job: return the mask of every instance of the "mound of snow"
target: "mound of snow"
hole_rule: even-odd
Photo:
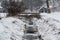
[[[22,40],[22,36],[24,33],[23,32],[23,28],[25,23],[20,20],[16,18],[10,17],[6,18],[2,18],[2,20],[0,20],[0,40]]]

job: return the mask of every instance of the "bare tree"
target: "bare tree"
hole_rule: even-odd
[[[18,1],[17,2],[15,1],[11,1],[13,0],[6,1],[6,0],[1,3],[3,3],[3,7],[7,9],[8,15],[6,16],[14,16],[18,14],[19,13],[20,13],[24,12],[27,8],[23,2],[21,1],[22,2]]]
[[[23,2],[18,2],[12,1],[14,2],[10,2],[8,9],[8,11],[9,15],[13,15],[11,16],[17,15],[17,14],[25,11],[25,9],[27,9]]]

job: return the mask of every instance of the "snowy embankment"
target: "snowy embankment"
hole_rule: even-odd
[[[44,13],[41,14],[42,18],[40,19],[38,19],[34,18],[33,21],[34,22],[36,23],[36,26],[38,26],[39,32],[44,40],[60,40],[60,21],[59,16],[60,14],[57,12],[55,13],[48,14]],[[7,17],[6,19],[3,15],[4,19],[3,17],[0,21],[0,40],[22,40],[23,32],[24,27],[25,23],[21,20],[17,18],[11,17]]]
[[[39,31],[42,36],[44,40],[60,40],[60,21],[59,16],[60,18],[59,14],[60,16],[59,12],[54,13],[48,14],[44,13],[40,15],[42,15],[42,19],[38,19],[40,20],[36,22],[39,27]]]
[[[22,40],[23,32],[23,28],[21,28],[25,26],[23,25],[26,23],[24,23],[20,20],[16,18],[10,17],[6,18],[2,18],[0,21],[0,40]]]
[[[59,16],[60,18],[60,12],[54,12],[50,14],[42,13],[40,14],[43,15],[44,15],[50,18],[55,19],[59,21],[60,21]]]

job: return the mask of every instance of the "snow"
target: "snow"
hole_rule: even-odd
[[[25,23],[24,23],[20,20],[15,18],[9,17],[7,18],[2,18],[0,21],[0,31],[1,29],[0,34],[0,40],[12,40],[9,38],[13,37],[11,38],[18,40],[23,40],[21,38],[23,34],[22,30],[23,32],[22,28],[23,30],[22,26],[23,27]],[[4,36],[3,37],[3,35],[4,35]],[[16,37],[16,38],[15,39],[15,37]]]
[[[45,13],[41,13],[41,17],[42,15],[41,19],[37,19],[35,18],[31,20],[35,23],[35,26],[38,26],[39,32],[43,39],[46,40],[60,40],[60,21],[59,16],[60,18],[60,12],[56,12],[49,14]],[[27,23],[23,22],[23,20],[13,17],[7,17],[3,16],[3,17],[0,21],[0,40],[22,40],[22,37],[24,33],[23,34],[24,26],[24,25]],[[6,15],[4,14],[3,13],[0,17],[3,15]]]
[[[7,13],[0,13],[0,18],[6,17]]]
[[[43,13],[40,15],[46,15],[47,17],[51,17],[52,18],[60,21],[59,16],[60,18],[60,12],[54,12],[50,14],[48,13],[49,14]]]
[[[60,28],[59,25],[60,27],[60,17],[59,19],[60,16],[60,12],[52,12],[54,13],[48,14],[44,13],[40,15],[48,16],[44,18],[46,19],[47,17],[49,21],[50,20],[51,21],[52,20],[56,22],[50,22],[54,24],[59,28]]]
[[[40,30],[41,35],[42,35],[45,40],[60,40],[60,32],[59,34],[60,30],[60,23],[59,14],[60,16],[59,12],[55,12],[55,13],[48,14],[44,13],[40,15],[44,15],[42,18],[42,20],[39,20],[37,25],[41,27],[39,28]],[[44,20],[43,21],[43,19],[44,19]]]

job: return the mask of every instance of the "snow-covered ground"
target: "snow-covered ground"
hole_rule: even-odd
[[[44,40],[60,40],[60,20],[59,17],[60,17],[60,12],[55,12],[55,13],[47,14],[47,13],[41,13],[42,18],[41,19],[37,19],[35,18],[33,20],[34,23],[36,23],[36,26],[38,26],[39,32],[42,37]],[[7,18],[5,17],[6,16],[6,14],[1,14],[1,16],[0,17],[2,17],[2,19],[0,20],[0,40],[22,40],[22,37],[24,33],[23,33],[23,30],[24,30],[24,25],[26,24],[22,20],[19,19],[14,17],[7,17]],[[3,15],[3,16],[2,15]],[[4,15],[5,15],[5,16]],[[3,18],[4,17],[4,18]]]
[[[16,18],[10,17],[6,18],[2,18],[0,21],[0,40],[23,40],[21,38],[23,34],[23,28],[21,28],[25,26],[24,25],[25,23],[20,20]]]

